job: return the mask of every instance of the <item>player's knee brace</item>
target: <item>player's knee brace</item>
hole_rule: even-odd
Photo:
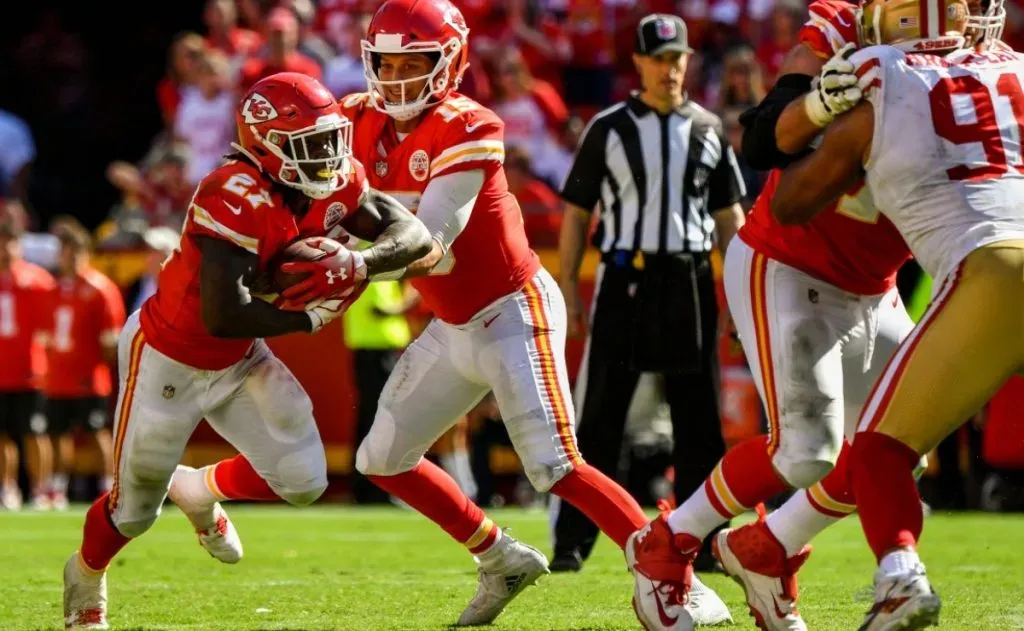
[[[152,516],[141,519],[137,519],[129,521],[118,521],[114,524],[119,532],[124,536],[130,538],[135,538],[140,536],[146,532],[155,522],[159,514],[154,512]]]
[[[380,407],[369,432],[357,449],[355,467],[362,475],[390,476],[399,474],[412,469],[418,464],[425,451],[422,438],[418,439],[397,431],[393,417],[385,408]]]
[[[319,441],[314,445],[291,454],[278,464],[277,475],[266,480],[275,493],[289,503],[298,506],[304,506],[310,504],[320,497],[327,488],[326,460],[322,445]]]

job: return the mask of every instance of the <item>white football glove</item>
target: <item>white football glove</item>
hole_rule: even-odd
[[[341,299],[329,299],[318,301],[307,306],[306,313],[311,322],[311,333],[314,333],[341,315],[347,308],[351,302]]]
[[[864,95],[858,84],[855,65],[847,59],[857,50],[854,44],[847,44],[834,55],[823,67],[819,76],[812,80],[812,90],[804,98],[805,110],[810,120],[818,127],[824,128],[837,116],[848,111],[858,104]]]

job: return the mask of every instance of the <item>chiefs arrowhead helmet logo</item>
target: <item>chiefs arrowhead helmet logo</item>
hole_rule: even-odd
[[[266,97],[258,93],[254,93],[244,103],[242,109],[244,120],[247,124],[255,124],[265,122],[277,118],[278,114],[276,110]]]

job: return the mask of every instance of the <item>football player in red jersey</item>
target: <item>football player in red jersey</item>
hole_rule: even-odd
[[[456,91],[467,65],[467,28],[461,12],[447,0],[386,0],[374,15],[362,46],[369,91],[342,98],[343,111],[354,123],[353,154],[366,164],[370,183],[414,210],[432,234],[432,252],[403,271],[436,317],[403,354],[383,391],[373,426],[357,450],[356,467],[376,484],[424,514],[477,557],[480,564],[480,590],[458,620],[460,626],[490,623],[515,596],[548,570],[545,555],[507,535],[480,510],[441,469],[422,457],[430,445],[492,389],[529,481],[540,491],[548,491],[577,506],[619,545],[647,520],[637,503],[620,486],[584,462],[576,446],[573,409],[565,363],[566,310],[558,287],[527,243],[520,209],[508,189],[503,168],[503,124],[494,113]]]
[[[90,235],[75,219],[65,217],[54,221],[53,232],[60,241],[57,285],[49,295],[44,338],[47,351],[47,370],[43,383],[44,407],[48,430],[54,442],[55,461],[49,489],[53,508],[66,510],[68,477],[74,458],[74,430],[80,427],[94,436],[103,460],[102,491],[109,491],[112,483],[112,438],[107,426],[108,400],[112,387],[110,364],[116,360],[117,339],[125,320],[124,303],[119,289],[111,280],[89,265]]]
[[[313,502],[327,486],[325,457],[309,399],[299,383],[260,338],[299,332],[315,332],[340,314],[368,276],[402,268],[429,251],[430,238],[421,222],[390,198],[368,188],[361,164],[351,158],[351,126],[324,85],[305,75],[284,72],[258,81],[242,100],[236,112],[238,134],[237,153],[201,181],[189,207],[179,248],[169,257],[160,274],[156,294],[128,319],[118,346],[120,389],[114,425],[114,486],[88,510],[81,549],[73,554],[64,568],[64,611],[66,628],[106,628],[106,568],[117,551],[153,525],[168,494],[190,520],[204,549],[223,562],[236,563],[242,555],[241,543],[219,502],[228,499],[283,500],[299,506]],[[283,293],[296,308],[283,309],[250,295],[271,261],[289,242],[310,236],[326,254],[314,262],[286,262],[281,269],[308,276]],[[177,466],[190,435],[203,418],[243,454],[199,470]],[[329,237],[343,230],[374,244],[359,253],[349,251]],[[324,299],[307,304],[303,295],[313,288]]]
[[[702,540],[720,523],[790,489],[800,489],[789,501],[765,519],[717,534],[712,548],[728,573],[743,584],[752,615],[760,629],[799,631],[807,628],[796,608],[796,572],[809,555],[811,537],[856,509],[848,474],[845,438],[852,438],[861,409],[889,357],[913,328],[895,287],[896,273],[911,254],[895,227],[879,213],[861,179],[838,202],[804,226],[781,226],[768,208],[780,178],[780,168],[798,159],[834,117],[854,107],[863,96],[853,65],[847,60],[858,40],[856,5],[842,0],[816,0],[810,7],[810,19],[801,30],[798,44],[787,54],[776,85],[760,105],[744,114],[744,156],[755,168],[774,168],[761,194],[726,256],[724,276],[727,299],[769,420],[770,434],[739,444],[728,452],[702,487],[670,514],[657,518],[632,541],[637,560],[637,596],[643,608],[676,602],[689,588],[692,559]]]
[[[53,286],[53,278],[47,271],[21,258],[18,240],[22,230],[13,216],[0,214],[0,359],[0,444],[3,448],[0,471],[0,505],[9,510],[18,510],[22,503],[22,496],[17,482],[19,443],[25,448],[27,466],[36,508],[48,508],[46,488],[49,479],[52,456],[50,442],[45,433],[45,423],[39,413],[39,380],[42,375],[44,362],[41,349],[33,343],[45,315],[46,296]]]

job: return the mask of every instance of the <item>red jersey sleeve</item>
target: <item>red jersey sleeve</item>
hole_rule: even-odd
[[[491,170],[500,168],[504,160],[505,151],[503,142],[504,124],[494,113],[466,97],[458,97],[447,100],[436,108],[434,114],[446,120],[435,141],[433,156],[429,169],[429,177],[433,178],[444,174],[477,169]]]
[[[189,219],[185,231],[187,235],[202,235],[225,240],[253,254],[259,254],[260,243],[265,237],[265,224],[261,210],[271,207],[272,202],[264,181],[255,170],[240,163],[230,163],[215,170],[200,182],[190,207]]]
[[[798,40],[805,44],[817,55],[822,58],[829,58],[848,43],[858,44],[856,5],[840,0],[817,0],[809,6],[809,18],[799,32]]]

